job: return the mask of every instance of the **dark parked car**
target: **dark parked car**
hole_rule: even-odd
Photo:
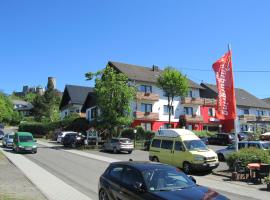
[[[215,135],[208,138],[208,140],[209,144],[216,145],[225,145],[232,144],[235,140],[235,138],[233,134],[221,133],[219,133]]]
[[[84,139],[86,138],[82,135],[77,134],[79,133],[69,133],[65,135],[62,142],[65,147],[70,147],[75,148],[83,145],[84,143]]]
[[[199,137],[207,146],[209,143],[208,138],[206,137]]]
[[[2,140],[5,134],[4,133],[1,129],[0,131],[0,140]]]
[[[220,200],[228,199],[227,198],[208,188],[202,186],[196,185],[194,178],[188,176],[177,168],[165,164],[148,162],[140,162],[130,161],[128,162],[118,162],[112,163],[100,177],[99,186],[99,200],[114,200],[118,199],[125,200],[132,200],[130,199],[143,200],[147,199],[156,200],[188,200],[196,200],[205,199],[209,200],[213,199]]]

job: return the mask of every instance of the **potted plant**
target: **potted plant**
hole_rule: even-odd
[[[267,186],[267,190],[270,191],[270,176],[268,176],[264,178],[264,182]]]

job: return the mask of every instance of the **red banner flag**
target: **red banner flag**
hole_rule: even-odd
[[[228,51],[227,53],[214,63],[212,67],[215,72],[218,92],[216,111],[216,117],[219,119],[236,119],[236,104],[234,88],[234,83],[232,67],[231,51]]]

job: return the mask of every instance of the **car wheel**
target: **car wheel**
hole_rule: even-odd
[[[18,153],[19,153],[19,149],[20,148],[16,147],[15,152]]]
[[[159,162],[159,159],[157,157],[153,157],[152,161],[155,162]]]
[[[131,154],[132,152],[133,151],[128,151],[128,154]]]
[[[189,174],[191,171],[191,167],[190,163],[186,162],[184,162],[183,165],[183,171],[187,174]]]
[[[118,153],[118,151],[116,147],[113,148],[113,152],[114,154]]]
[[[221,161],[225,161],[225,159],[224,155],[220,153],[219,155],[218,153],[218,160]]]
[[[100,189],[99,196],[99,200],[109,200],[108,196],[106,191],[102,189],[101,191]]]
[[[37,153],[37,150],[36,150],[31,153],[35,154]]]
[[[76,146],[75,142],[72,142],[71,145],[72,148],[76,148]]]

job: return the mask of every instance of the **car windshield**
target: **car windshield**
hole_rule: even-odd
[[[31,136],[19,136],[19,141],[22,142],[32,142],[33,141],[33,137]]]
[[[270,149],[270,142],[266,142],[268,143],[262,143],[262,147],[265,149]]]
[[[208,150],[207,146],[200,140],[188,140],[184,141],[184,143],[187,149],[190,150]]]
[[[193,181],[177,168],[171,168],[167,169],[148,169],[142,172],[143,177],[146,184],[147,189],[149,192],[162,191],[180,190],[181,189],[195,186],[195,184]]]
[[[9,139],[13,139],[14,137],[14,135],[9,135],[9,137],[8,135]]]

